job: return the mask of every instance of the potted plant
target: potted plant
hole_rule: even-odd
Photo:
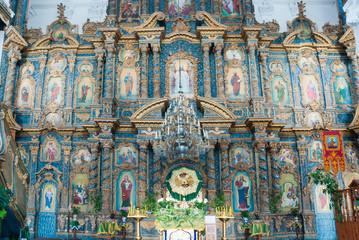
[[[248,223],[249,212],[248,209],[245,209],[241,211],[241,215],[243,219],[244,225],[247,225]]]
[[[226,199],[225,199],[223,191],[221,191],[219,195],[218,195],[214,198],[214,202],[211,204],[209,205],[213,208],[217,210],[218,209],[222,209],[226,204]]]
[[[299,219],[300,213],[299,208],[292,208],[291,210],[291,214],[294,218],[296,223],[300,222],[299,221]]]
[[[119,210],[121,215],[123,224],[125,224],[127,220],[128,212],[129,210],[126,208],[120,208]]]
[[[5,188],[3,185],[0,185],[0,233],[1,231],[1,224],[2,220],[6,217],[7,210],[6,212],[6,206],[7,208],[10,202],[10,191],[6,189]]]
[[[80,223],[77,220],[77,214],[80,212],[80,208],[78,207],[72,207],[71,210],[73,215],[73,219],[70,224],[70,226],[73,231],[74,235],[73,234],[73,239],[77,239],[77,231],[80,227]]]
[[[149,193],[149,191],[146,191],[146,193],[147,199],[144,200],[142,204],[142,209],[146,208],[145,209],[149,212],[147,213],[151,213],[153,212],[158,208],[158,204],[156,199],[159,193],[157,191],[154,196],[153,194]]]

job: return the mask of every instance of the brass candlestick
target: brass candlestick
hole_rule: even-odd
[[[228,209],[224,207],[222,207],[221,211],[217,211],[219,210],[217,208],[216,214],[216,218],[220,219],[222,221],[223,235],[222,240],[228,240],[227,235],[226,226],[226,222],[231,219],[234,219],[233,212],[231,207]]]
[[[145,218],[147,218],[147,213],[145,211],[141,211],[140,208],[137,207],[135,211],[132,207],[129,213],[128,218],[132,218],[136,220],[136,227],[137,235],[135,239],[137,240],[141,240],[142,238],[140,232],[140,221]]]

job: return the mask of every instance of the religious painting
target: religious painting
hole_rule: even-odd
[[[35,94],[35,88],[36,84],[34,80],[30,78],[23,78],[22,80],[21,78],[21,83],[17,90],[17,103],[16,105],[21,108],[31,108],[31,110],[34,106]]]
[[[271,77],[271,86],[272,96],[272,100],[274,104],[283,105],[287,105],[291,104],[288,81],[286,81],[284,77],[281,75],[274,75],[272,76]]]
[[[115,151],[116,160],[115,162],[115,166],[121,166],[126,165],[132,167],[136,167],[137,165],[137,151],[134,146],[133,144],[121,144]]]
[[[309,160],[313,162],[321,162],[323,159],[323,145],[321,141],[319,140],[313,140],[309,146],[308,150]]]
[[[240,61],[244,60],[244,54],[242,50],[240,49],[227,49],[225,53],[226,61],[229,61],[236,60]]]
[[[57,53],[49,60],[48,67],[50,72],[55,72],[59,73],[63,71],[64,71],[65,67],[66,69],[67,64],[66,59],[63,54],[59,53]]]
[[[308,39],[311,35],[311,29],[309,27],[305,26],[302,24],[298,26],[295,29],[295,31],[299,31],[299,34],[298,32],[297,37],[304,40]]]
[[[226,68],[226,89],[228,96],[230,100],[234,100],[238,99],[241,100],[245,100],[248,96],[248,89],[245,77],[243,72],[241,68],[239,67],[235,67],[237,68]]]
[[[30,161],[30,157],[26,150],[24,146],[20,146],[18,147],[21,159],[26,167],[27,165],[28,167],[28,165]]]
[[[203,179],[201,175],[195,170],[190,168],[184,167],[179,167],[174,169],[167,175],[166,180],[166,186],[171,196],[175,199],[179,201],[191,201],[197,197],[202,187]]]
[[[332,92],[334,95],[333,99],[334,99],[336,105],[352,105],[352,94],[350,89],[350,85],[346,76],[340,75],[336,75],[332,80]]]
[[[196,95],[197,91],[197,66],[198,60],[192,56],[188,56],[182,49],[180,53],[181,57],[179,61],[178,54],[170,55],[166,63],[166,73],[168,81],[166,84],[166,96],[169,96],[170,98],[174,98],[178,96],[181,91],[184,95],[184,96],[188,98],[192,98]]]
[[[121,50],[119,54],[120,60],[123,62],[132,62],[133,64],[139,60],[139,55],[137,50],[133,49],[123,49],[125,50]]]
[[[53,102],[61,106],[63,105],[64,99],[64,83],[63,78],[62,76],[58,76],[54,77],[55,76],[51,76],[48,78],[47,85],[46,96],[47,102]]]
[[[136,196],[137,187],[135,178],[133,173],[130,171],[122,170],[124,171],[121,171],[118,178],[117,177],[116,186],[116,209],[125,208],[129,208],[129,207],[137,205],[136,202],[137,201]]]
[[[339,60],[335,60],[330,66],[331,71],[334,73],[344,74],[346,71],[346,66]]]
[[[298,183],[296,182],[293,174],[285,173],[286,174],[282,174],[279,184],[281,187],[282,194],[281,199],[281,205],[282,211],[286,212],[291,210],[291,208],[296,208],[299,206],[298,189]]]
[[[87,147],[80,145],[79,147],[78,145],[72,157],[72,165],[73,167],[84,166],[90,166],[91,160],[91,154]]]
[[[120,100],[124,100],[128,99],[133,100],[137,99],[138,89],[138,84],[139,80],[138,78],[139,74],[137,69],[134,67],[127,67],[125,68],[120,68],[119,71],[119,79],[120,77],[119,84],[119,96]]]
[[[280,73],[284,71],[284,67],[283,63],[278,60],[273,60],[269,65],[269,70],[272,72]]]
[[[77,82],[76,91],[76,105],[79,106],[88,106],[92,104],[93,104],[93,99],[95,84],[94,78],[91,76],[83,76],[81,77],[75,82]]]
[[[347,145],[346,145],[344,149],[345,155],[346,158],[349,164],[359,164],[359,159],[357,154],[357,150],[355,146],[351,144]]]
[[[47,136],[49,137],[46,137],[45,141],[41,147],[41,161],[52,162],[61,160],[61,147],[56,138],[51,136]]]
[[[124,19],[134,19],[139,18],[140,5],[141,5],[139,0],[123,0],[125,1],[121,2],[121,18]]]
[[[192,10],[192,0],[168,0],[168,12],[169,18],[172,18],[177,16],[178,15],[182,16],[180,17],[186,18],[191,14]]]
[[[233,148],[232,148],[230,152],[231,164],[233,166],[237,165],[239,163],[246,163],[249,165],[251,165],[251,154],[247,148],[243,146],[237,146]]]
[[[253,190],[252,182],[250,178],[250,175],[245,171],[238,171],[234,176],[232,182],[233,204],[233,211],[236,212],[247,210],[251,212],[254,211]]]
[[[28,75],[29,76],[33,74],[34,70],[34,65],[28,62],[21,68],[21,70],[20,71],[22,76]]]
[[[45,184],[42,189],[42,195],[41,193],[42,198],[41,205],[41,212],[55,212],[56,207],[57,191],[56,187],[53,184],[49,183],[47,184]]]
[[[231,16],[232,17],[239,17],[240,15],[240,1],[238,0],[222,0],[222,16],[225,17]]]
[[[315,59],[315,57],[313,53],[309,51],[305,51],[299,54],[301,55],[298,58],[298,66],[304,71],[309,72],[313,72],[317,67],[317,63]]]
[[[84,63],[79,66],[79,73],[82,74],[89,74],[93,72],[94,68],[92,64],[91,64],[87,61],[84,62]]]
[[[300,74],[300,81],[302,96],[302,101],[303,105],[308,105],[314,102],[314,101],[318,103],[320,102],[321,98],[321,88],[318,82],[318,79],[316,75],[312,74]]]
[[[52,36],[54,40],[54,41],[61,42],[65,40],[68,33],[68,30],[67,29],[63,27],[59,27],[57,30],[56,29],[52,35]]]
[[[307,126],[312,127],[318,127],[323,126],[323,120],[321,114],[317,112],[310,112],[306,117],[306,118],[305,122]]]
[[[315,188],[314,193],[315,191],[315,197],[316,209],[318,213],[329,213],[331,212],[330,205],[330,198],[328,194],[323,192],[324,189],[326,189],[326,186],[322,185],[316,185]]]
[[[338,138],[338,136],[326,136],[325,140],[325,144],[326,144],[328,149],[330,150],[334,150],[339,149]]]
[[[293,150],[288,147],[282,147],[278,155],[278,163],[280,166],[284,166],[288,165],[294,167],[296,166],[296,161],[295,156]]]
[[[72,185],[72,207],[78,207],[82,209],[87,209],[89,202],[89,178],[87,174],[75,174],[75,177],[73,178]]]

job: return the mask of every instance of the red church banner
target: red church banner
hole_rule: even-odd
[[[329,172],[331,168],[334,174],[338,174],[340,168],[341,171],[345,171],[344,151],[343,150],[343,141],[341,132],[337,131],[330,131],[328,132],[322,132],[322,138],[324,157],[324,168],[326,172]]]

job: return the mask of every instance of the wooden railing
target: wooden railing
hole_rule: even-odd
[[[341,201],[337,203],[339,210],[335,209],[335,216],[337,232],[337,240],[359,240],[359,187],[354,188],[350,188],[338,191],[341,197]]]

